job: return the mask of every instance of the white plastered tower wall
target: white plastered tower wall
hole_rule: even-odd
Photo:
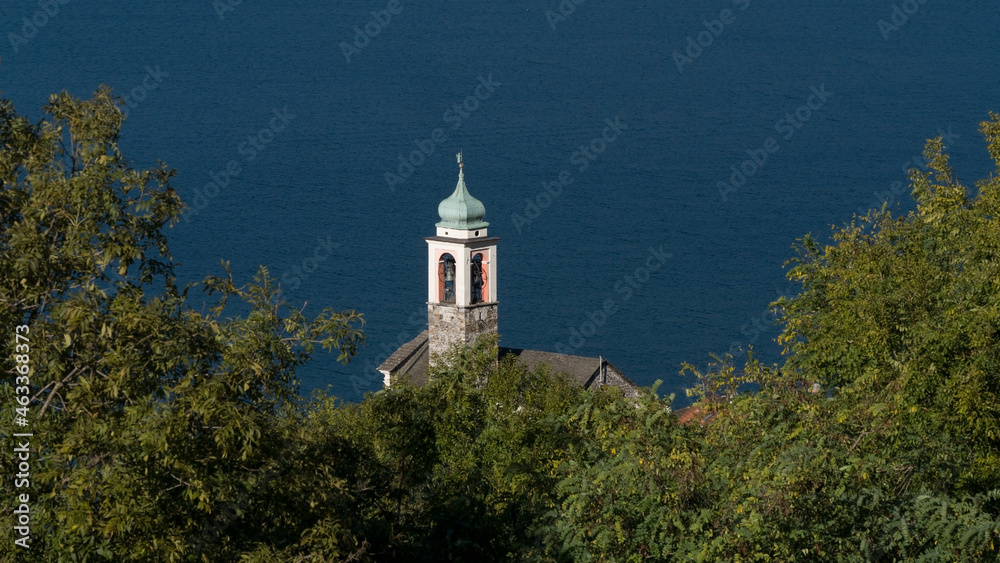
[[[484,302],[497,303],[497,238],[485,238],[466,240],[449,240],[445,237],[438,236],[424,239],[428,242],[428,303],[441,303],[440,266],[442,255],[449,254],[456,260],[455,285],[455,304],[459,306],[472,306],[472,278],[471,270],[473,257],[478,254],[484,255],[482,261],[487,295],[484,295]]]

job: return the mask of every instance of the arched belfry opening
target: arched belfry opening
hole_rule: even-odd
[[[453,256],[448,253],[443,253],[438,263],[439,269],[438,283],[439,291],[439,299],[441,303],[448,303],[452,304],[456,302],[455,289],[456,267],[456,262]]]
[[[473,304],[485,302],[488,298],[484,298],[484,293],[486,274],[484,270],[483,257],[483,253],[476,253],[471,260],[471,290],[470,299]]]

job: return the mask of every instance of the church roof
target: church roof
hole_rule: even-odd
[[[586,389],[597,388],[607,385],[613,385],[621,387],[626,396],[635,397],[638,392],[638,386],[613,365],[605,359],[533,350],[499,347],[499,357],[514,355],[528,370],[535,370],[544,364],[549,365],[553,371],[567,374],[574,381]],[[379,366],[378,370],[391,378],[403,374],[409,374],[411,383],[421,386],[427,383],[430,354],[429,347],[429,333],[425,330],[412,340],[404,344]]]
[[[458,156],[460,168],[459,178],[454,192],[439,204],[438,211],[441,221],[436,224],[437,227],[451,228],[467,230],[481,229],[486,227],[490,224],[484,221],[485,213],[485,207],[482,202],[471,195],[466,186],[464,179],[464,164],[461,159],[461,152]]]

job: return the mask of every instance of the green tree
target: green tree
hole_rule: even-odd
[[[655,387],[643,393],[637,403],[623,397],[618,389],[608,388],[585,396],[574,411],[564,416],[562,422],[577,438],[567,459],[560,462],[557,471],[561,479],[558,484],[559,506],[547,537],[552,552],[565,561],[641,561],[679,558],[693,549],[692,540],[701,539],[697,533],[706,523],[705,515],[693,509],[702,493],[702,448],[689,429],[679,426],[669,407],[673,396],[664,400],[656,398]]]
[[[3,510],[10,515],[16,493],[31,493],[31,551],[5,551],[4,559],[146,561],[231,560],[259,539],[257,518],[277,510],[260,506],[268,497],[259,493],[301,474],[302,439],[288,446],[298,414],[295,371],[320,345],[348,361],[362,341],[360,314],[328,310],[312,319],[288,305],[264,267],[250,284],[239,286],[228,276],[207,278],[201,287],[208,293],[211,307],[203,313],[187,304],[189,286],[178,288],[163,229],[179,218],[184,207],[169,182],[173,172],[163,165],[151,170],[134,170],[116,143],[124,118],[106,87],[89,100],[77,100],[65,93],[52,97],[45,109],[49,117],[34,125],[16,113],[9,101],[0,101],[0,323],[7,331],[0,349],[6,376],[0,389],[0,426],[9,444],[15,396],[15,325],[29,327],[32,452],[30,489],[16,489],[8,471],[3,479]],[[351,532],[338,529],[335,519],[322,522],[329,543],[354,549]],[[250,312],[242,317],[226,317],[226,303],[238,298]],[[13,546],[12,528],[4,525],[0,538],[5,546]]]
[[[547,533],[557,501],[556,484],[560,478],[554,467],[569,455],[569,443],[574,436],[558,418],[575,407],[584,392],[562,375],[543,369],[532,373],[510,356],[497,362],[497,338],[483,338],[469,348],[454,348],[430,369],[430,382],[419,390],[405,385],[371,396],[362,410],[394,412],[401,397],[411,397],[420,416],[420,424],[407,423],[407,430],[394,432],[389,438],[420,436],[420,448],[408,451],[410,456],[427,452],[419,463],[408,461],[411,477],[406,502],[411,514],[408,533],[410,549],[399,553],[406,559],[421,559],[430,553],[431,559],[465,561],[533,560],[543,556],[542,534]],[[404,450],[392,453],[388,460],[400,460]]]
[[[703,400],[702,405],[716,414],[701,432],[706,465],[706,506],[711,514],[710,539],[695,556],[708,560],[803,560],[889,561],[918,560],[997,561],[1000,544],[1000,439],[1000,387],[998,317],[1000,301],[1000,224],[997,220],[999,185],[997,174],[979,182],[974,197],[954,176],[940,139],[929,141],[925,153],[932,171],[910,173],[918,210],[900,217],[880,209],[835,232],[833,245],[822,246],[809,235],[802,240],[788,277],[803,283],[802,294],[777,301],[787,359],[783,367],[766,369],[751,360],[740,374],[724,360],[712,374],[698,374],[702,389],[726,393],[727,401]],[[1000,169],[1000,115],[981,125],[990,154]],[[755,392],[731,393],[745,383],[757,384]],[[808,393],[811,382],[820,382],[821,393]]]
[[[886,211],[875,211],[835,234],[836,245],[822,248],[811,238],[804,239],[790,277],[804,283],[801,296],[778,301],[786,327],[781,337],[789,354],[787,370],[807,375],[868,407],[881,435],[891,438],[899,427],[914,429],[914,434],[893,437],[897,449],[936,450],[939,455],[922,458],[916,468],[942,476],[941,489],[984,494],[1000,483],[1000,221],[1000,178],[995,174],[978,182],[975,197],[956,179],[940,138],[928,142],[925,152],[931,171],[910,173],[918,210],[900,218]],[[1000,169],[1000,116],[994,114],[982,126],[990,155]],[[954,447],[926,448],[927,443],[955,441]]]

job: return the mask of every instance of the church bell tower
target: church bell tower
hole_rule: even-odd
[[[428,244],[428,343],[431,354],[442,354],[455,342],[470,344],[481,335],[497,333],[497,237],[488,237],[484,205],[470,194],[465,184],[463,159],[460,152],[457,156],[460,171],[457,185],[453,193],[439,204],[438,211],[441,220],[436,225],[436,236],[424,238]]]

